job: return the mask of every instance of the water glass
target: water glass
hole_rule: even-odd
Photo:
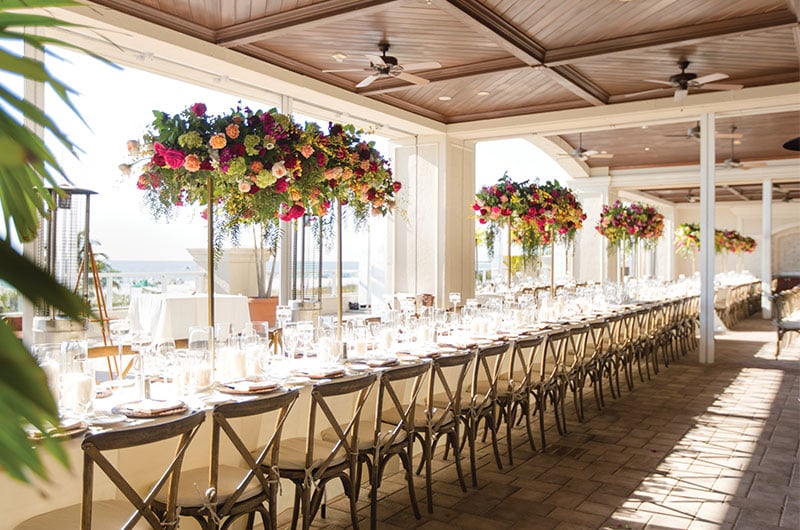
[[[118,381],[122,382],[124,371],[123,348],[124,342],[128,339],[131,331],[131,323],[129,319],[124,318],[111,321],[109,323],[109,330],[112,340],[116,342],[118,346]]]
[[[60,381],[61,377],[61,371],[63,364],[61,352],[61,344],[55,343],[35,344],[33,350],[33,354],[38,364],[46,376],[47,383],[55,402],[59,403],[61,399]]]
[[[448,296],[448,298],[451,304],[453,304],[453,311],[455,312],[458,304],[461,302],[461,293],[459,292],[450,292]]]
[[[89,358],[74,358],[70,364],[70,371],[64,374],[63,381],[64,404],[66,409],[81,418],[87,417],[91,413],[95,392],[95,373]]]

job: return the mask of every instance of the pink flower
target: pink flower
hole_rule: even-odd
[[[128,140],[126,145],[129,156],[138,156],[140,153],[140,143],[136,140]]]
[[[275,177],[279,178],[279,179],[287,175],[288,172],[285,166],[285,163],[281,161],[282,162],[277,162],[272,166],[271,171]]]
[[[169,149],[163,154],[166,164],[172,169],[177,169],[183,166],[185,157],[184,153],[178,150],[174,149]]]
[[[238,184],[238,188],[241,193],[247,193],[249,192],[251,188],[251,184],[249,182],[243,181]]]
[[[196,103],[191,106],[191,108],[192,112],[197,116],[203,116],[205,113],[207,109],[206,105],[203,103]]]
[[[287,191],[288,187],[288,180],[285,178],[279,178],[274,184],[274,190],[278,193],[283,193]]]
[[[314,152],[314,150],[312,146],[308,144],[305,145],[301,147],[301,154],[306,158],[310,157]]]

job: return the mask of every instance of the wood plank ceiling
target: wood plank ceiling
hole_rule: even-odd
[[[731,90],[800,81],[798,0],[475,0],[113,0],[91,0],[99,4],[230,49],[301,74],[447,124],[657,98],[673,98],[675,87],[668,84],[671,76],[680,73],[679,60],[691,62],[685,70],[700,77],[720,73],[716,82]],[[612,169],[698,164],[697,141],[673,136],[687,133],[693,122],[583,133],[583,148],[614,153],[612,158],[588,158],[589,167],[608,166]],[[734,146],[737,159],[751,161],[797,157],[799,153],[782,149],[783,142],[800,135],[800,112],[785,112],[718,120],[717,132],[727,132],[735,126],[742,142]],[[435,62],[442,66],[412,72],[427,81],[416,84],[402,78],[382,76],[364,88],[355,86],[372,72],[368,55],[378,56],[381,41],[390,45],[387,55],[395,57],[400,65]],[[718,140],[718,164],[730,156],[730,140]],[[577,133],[561,136],[573,148],[580,144]],[[689,90],[689,94],[712,90],[714,82]]]

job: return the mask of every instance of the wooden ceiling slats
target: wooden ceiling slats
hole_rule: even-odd
[[[591,0],[249,0],[90,0],[93,2],[240,52],[281,67],[445,123],[520,115],[673,96],[671,87],[630,98],[628,94],[662,87],[648,79],[665,81],[679,72],[677,62],[681,57],[692,61],[687,71],[701,76],[721,71],[730,77],[719,82],[741,84],[748,88],[800,81],[800,27],[797,23],[797,0]],[[616,155],[612,160],[589,160],[590,166],[611,164],[613,168],[697,163],[697,145],[693,140],[659,137],[672,131],[684,132],[692,123],[645,131],[614,129],[607,138],[584,135]],[[741,127],[751,126],[735,155],[743,160],[797,156],[775,147],[800,133],[798,116],[767,115],[768,119],[741,122]],[[417,73],[432,82],[426,85],[411,85],[395,79],[382,79],[363,91],[354,86],[368,74],[366,54],[378,54],[378,43],[386,38],[392,46],[387,54],[398,58],[400,65],[437,60],[443,68]],[[338,51],[348,56],[339,64],[330,55]],[[356,72],[326,73],[322,70],[352,68]],[[728,144],[719,144],[717,153],[725,158]],[[491,92],[485,97],[476,96],[481,91]],[[448,94],[452,100],[438,100]]]

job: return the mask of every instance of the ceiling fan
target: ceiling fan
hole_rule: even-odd
[[[357,84],[355,88],[363,88],[370,85],[375,81],[381,78],[396,78],[404,80],[414,84],[423,85],[431,81],[409,73],[409,71],[422,70],[428,70],[441,68],[441,64],[437,62],[426,62],[403,65],[399,64],[397,58],[385,54],[391,46],[388,42],[380,42],[378,48],[383,53],[379,56],[370,54],[365,55],[370,61],[369,67],[353,69],[322,70],[327,73],[350,72],[367,72],[368,76]]]
[[[695,203],[699,202],[700,198],[696,195],[694,193],[692,189],[690,187],[687,192],[686,197],[686,201],[690,203]]]
[[[722,166],[725,168],[741,169],[746,170],[750,169],[754,167],[762,167],[768,164],[765,162],[754,162],[746,163],[742,162],[735,157],[734,148],[735,139],[731,138],[730,154],[729,158],[723,161]],[[735,131],[735,127],[732,127],[732,132]]]
[[[682,58],[678,63],[681,72],[670,77],[667,81],[650,79],[642,80],[649,83],[654,83],[668,86],[675,89],[674,94],[674,100],[679,102],[683,100],[688,94],[689,89],[732,90],[737,90],[743,88],[743,85],[737,84],[722,84],[715,82],[730,77],[723,73],[714,73],[698,77],[696,73],[686,72],[690,62]],[[666,90],[662,88],[657,88],[624,95],[624,97],[629,97]]]
[[[695,126],[689,128],[685,134],[674,134],[662,135],[665,137],[669,137],[700,140],[700,124],[698,120]],[[742,133],[736,133],[736,127],[732,127],[730,133],[723,133],[715,132],[715,138],[720,139],[730,139],[739,140],[744,137]]]
[[[574,148],[570,154],[561,156],[564,157],[568,156],[585,162],[592,158],[604,158],[608,159],[613,158],[613,154],[604,151],[588,150],[583,148],[582,143],[582,133],[579,133],[579,143],[578,147]]]

